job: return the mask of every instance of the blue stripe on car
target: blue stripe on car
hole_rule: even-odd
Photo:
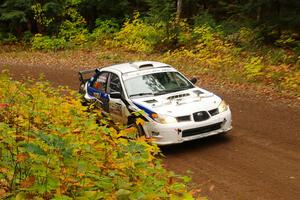
[[[144,111],[146,112],[144,113],[147,113],[149,117],[151,117],[153,120],[152,116],[153,112],[154,114],[155,112],[147,108],[142,105],[139,104],[135,102],[133,102],[138,108]]]
[[[107,94],[104,92],[100,90],[98,90],[92,87],[88,86],[87,89],[87,91],[90,96],[94,96],[94,93],[99,93],[101,97],[108,100],[109,98],[108,94]]]

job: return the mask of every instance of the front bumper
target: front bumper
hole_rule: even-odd
[[[198,139],[226,132],[232,129],[232,125],[231,112],[229,108],[224,112],[218,114],[214,116],[210,116],[210,118],[206,120],[198,122],[192,121],[175,123],[173,124],[162,124],[155,122],[148,122],[144,127],[146,134],[147,135],[155,139],[155,141],[159,146],[166,145],[175,144]]]

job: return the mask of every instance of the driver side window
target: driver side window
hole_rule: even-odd
[[[110,94],[112,92],[120,92],[122,95],[122,88],[121,83],[119,77],[115,74],[111,73],[110,80],[110,85],[109,83],[110,92],[109,90]]]

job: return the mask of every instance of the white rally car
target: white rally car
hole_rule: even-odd
[[[134,124],[137,117],[134,113],[141,112],[144,123],[137,125],[138,133],[154,139],[158,145],[165,145],[174,144],[206,137],[226,132],[232,129],[231,122],[231,112],[229,106],[221,98],[210,92],[195,86],[196,79],[189,80],[170,65],[158,62],[147,61],[119,64],[91,70],[79,71],[81,83],[80,91],[83,95],[85,100],[89,102],[93,102],[102,107],[103,111],[109,114],[113,121],[120,122],[124,124]],[[90,78],[84,80],[84,76],[91,73],[95,74]]]

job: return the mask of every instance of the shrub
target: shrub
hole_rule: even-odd
[[[32,40],[33,34],[29,31],[25,31],[23,34],[23,42],[26,44],[30,44],[31,40]]]
[[[285,89],[287,89],[293,91],[299,98],[300,94],[300,69],[297,70],[293,72],[295,73],[287,73],[286,76],[283,77],[283,81],[279,84]]]
[[[246,76],[247,79],[251,81],[255,81],[257,80],[264,74],[263,71],[265,67],[264,66],[262,63],[262,58],[258,57],[251,57],[249,63],[247,63],[244,67],[244,72]]]
[[[0,32],[0,42],[4,44],[13,44],[17,42],[18,40],[16,36],[10,33],[6,34],[8,33]]]
[[[112,38],[113,34],[120,30],[119,26],[120,25],[112,20],[103,20],[97,19],[95,23],[96,23],[96,27],[90,35],[89,38],[90,40],[95,41],[101,42],[102,41],[109,38]]]
[[[227,36],[227,38],[229,41],[234,43],[242,47],[253,47],[253,46],[258,44],[261,40],[261,38],[259,38],[258,34],[256,31],[246,27],[242,27],[236,32],[232,33],[232,34]]]
[[[44,50],[54,50],[65,49],[67,46],[67,42],[64,38],[60,38],[45,36],[40,35],[42,34],[36,34],[32,39],[32,40],[31,44],[33,49]]]
[[[118,46],[123,46],[131,50],[133,50],[143,52],[151,52],[157,47],[160,42],[162,42],[164,34],[161,28],[157,27],[153,25],[147,24],[141,19],[140,19],[138,14],[136,14],[133,20],[134,21],[129,21],[129,20],[125,22],[123,27],[120,32],[117,33],[115,38],[114,39],[114,44]]]
[[[172,197],[179,199],[192,198],[184,183],[188,179],[169,172],[162,167],[160,160],[155,157],[159,152],[158,147],[144,138],[134,139],[136,130],[129,128],[117,130],[106,125],[105,119],[101,118],[102,126],[95,122],[100,118],[99,114],[86,112],[86,108],[81,106],[80,99],[71,91],[64,89],[53,89],[47,83],[30,81],[25,83],[10,80],[6,75],[1,74],[0,81],[0,198],[33,199],[153,199]]]
[[[296,47],[298,44],[298,43],[294,37],[297,37],[297,34],[287,31],[283,31],[285,32],[282,32],[279,38],[275,41],[275,45],[286,48]]]
[[[270,63],[275,64],[279,64],[283,62],[284,62],[285,58],[286,55],[284,50],[282,49],[272,49],[268,51],[267,54],[268,58],[270,62]]]
[[[299,58],[300,56],[300,43],[299,40],[296,44],[296,45],[293,49],[293,51],[298,58]],[[300,59],[296,60],[298,61]]]
[[[59,31],[58,38],[63,38],[67,41],[71,43],[71,45],[81,45],[87,42],[88,38],[88,31],[85,27],[85,22],[83,18],[80,18],[75,21],[65,20],[60,27]]]
[[[212,15],[207,12],[202,13],[204,14],[199,15],[194,18],[194,27],[208,26],[212,28],[213,29],[218,29],[218,26],[215,20]]]
[[[194,40],[199,44],[203,44],[207,46],[212,46],[214,38],[213,31],[212,33],[212,28],[209,26],[204,25],[202,26],[198,26],[193,29],[193,33],[192,34]]]

